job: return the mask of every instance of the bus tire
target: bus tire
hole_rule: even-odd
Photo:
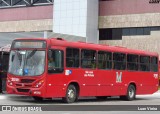
[[[125,100],[130,101],[134,100],[136,95],[136,90],[135,86],[131,84],[130,86],[129,84],[127,91],[127,95],[125,96],[121,96],[120,98]]]
[[[32,98],[36,101],[43,101],[43,99],[44,98],[35,96]]]
[[[71,85],[68,86],[65,97],[61,99],[66,103],[72,103],[76,101],[78,96],[77,93],[76,87],[75,86],[71,84]]]

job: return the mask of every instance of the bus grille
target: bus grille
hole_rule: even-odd
[[[25,85],[20,84],[16,84],[17,87],[32,87],[32,85],[28,85],[24,84]]]
[[[29,89],[23,89],[17,88],[17,91],[20,92],[29,92]]]
[[[35,81],[34,79],[21,79],[21,83],[31,83]]]

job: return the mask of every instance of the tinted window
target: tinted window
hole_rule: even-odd
[[[150,57],[148,56],[140,56],[140,71],[150,71]]]
[[[63,71],[63,67],[64,69],[63,64],[64,64],[63,59],[63,55],[64,57],[63,51],[59,50],[49,50],[48,59],[48,72],[51,73],[62,73]]]
[[[128,54],[127,57],[127,69],[129,70],[133,70],[137,71],[138,69],[138,55],[136,55]]]
[[[126,55],[122,53],[114,53],[113,56],[113,61],[114,65],[113,68],[117,70],[125,70],[126,68]]]
[[[109,28],[107,29],[99,29],[99,39],[102,40],[122,40],[122,29],[121,28],[117,29],[119,28],[114,29],[116,28]]]
[[[82,68],[94,68],[92,69],[96,68],[96,51],[90,50],[82,50],[81,55],[81,62]]]
[[[136,28],[130,28],[130,35],[136,35]]]
[[[126,28],[122,29],[122,32],[124,36],[129,36],[130,34],[130,29],[129,28]]]
[[[112,69],[112,53],[111,52],[107,52],[99,51],[98,54],[98,68],[101,69]]]
[[[156,57],[151,57],[151,71],[157,72],[158,70],[158,58]]]
[[[69,48],[67,48],[66,51],[66,67],[79,67],[79,49]]]
[[[144,28],[137,28],[137,35],[143,35],[144,34],[143,29]]]
[[[148,27],[146,28],[144,28],[144,35],[150,35],[150,28]]]

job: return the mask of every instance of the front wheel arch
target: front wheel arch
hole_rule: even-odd
[[[68,85],[65,93],[65,97],[62,98],[63,101],[67,103],[72,103],[78,100],[80,88],[78,83],[77,82],[73,82],[69,84]],[[68,92],[70,88],[74,91],[72,92],[75,92],[75,99],[70,101],[68,98]]]

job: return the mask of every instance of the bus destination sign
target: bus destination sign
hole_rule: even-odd
[[[14,41],[12,45],[12,48],[46,48],[46,42],[44,41]]]

